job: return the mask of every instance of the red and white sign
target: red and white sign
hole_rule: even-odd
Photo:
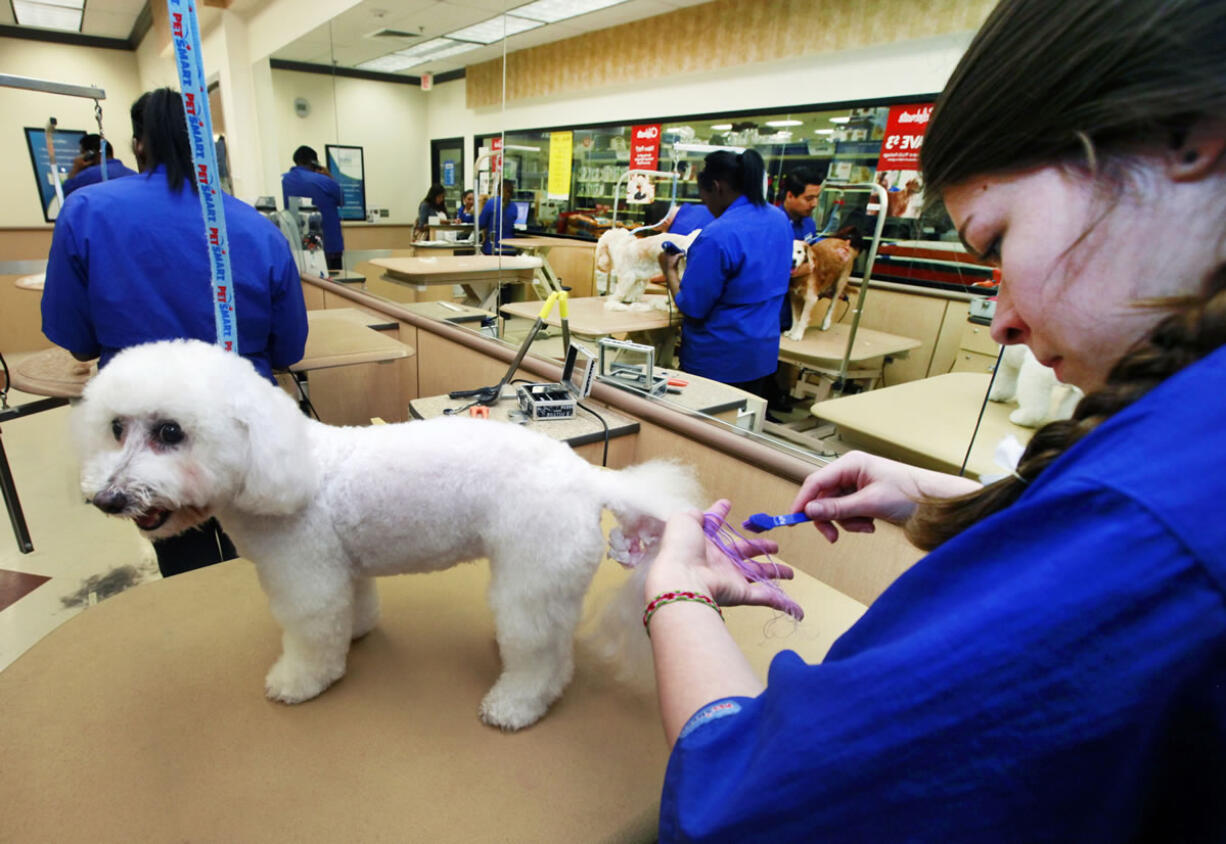
[[[493,174],[498,174],[502,168],[502,155],[503,139],[500,135],[491,139],[491,169]]]
[[[933,109],[932,103],[893,106],[890,109],[877,167],[878,171],[919,170],[919,157],[924,135]]]
[[[643,170],[656,170],[658,165],[661,129],[661,124],[651,124],[649,125],[636,125],[632,127],[632,133],[630,163],[630,169]]]

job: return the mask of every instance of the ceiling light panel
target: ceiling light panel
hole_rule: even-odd
[[[772,127],[784,127],[799,126],[803,124],[803,121],[792,119],[781,119],[766,121],[765,125]]]
[[[506,15],[502,15],[465,28],[448,33],[447,37],[459,40],[478,43],[484,46],[501,40],[505,35],[510,36],[542,26],[544,22]]]
[[[81,6],[73,7],[27,0],[12,0],[12,6],[18,25],[80,32],[83,14]]]
[[[416,64],[420,64],[480,48],[482,45],[470,42],[459,41],[446,37],[432,39],[404,50],[398,51],[393,55],[414,59]]]
[[[509,11],[515,17],[527,18],[545,23],[553,23],[623,3],[627,0],[537,0]]]
[[[359,63],[354,68],[362,70],[391,73],[406,69],[420,62],[422,60],[395,54],[390,54]]]

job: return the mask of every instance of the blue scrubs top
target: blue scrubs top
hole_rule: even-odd
[[[703,203],[681,203],[668,231],[671,234],[686,236],[697,229],[701,229],[714,220],[715,218]]]
[[[808,237],[817,233],[817,228],[816,223],[812,217],[804,217],[798,220],[793,220],[789,214],[788,219],[792,226],[794,240],[806,240]]]
[[[101,163],[84,168],[71,178],[65,181],[62,188],[65,198],[77,189],[88,185],[103,182]],[[108,158],[106,164],[107,174],[107,180],[136,175],[136,172],[128,168],[120,161],[114,158]]]
[[[338,253],[344,251],[344,243],[338,208],[345,203],[342,192],[338,183],[328,175],[322,174],[301,166],[295,166],[282,175],[283,201],[285,209],[289,207],[288,196],[304,196],[310,198],[321,214],[324,249],[325,253]]]
[[[55,344],[81,355],[99,355],[102,367],[122,348],[176,337],[216,342],[211,284],[202,213],[196,193],[186,185],[177,193],[170,191],[163,166],[150,172],[93,186],[67,198],[55,226],[42,299],[43,333]],[[279,230],[250,206],[226,194],[223,198],[235,284],[239,351],[270,379],[272,368],[285,368],[301,359],[308,330],[300,277],[287,242]]]
[[[685,727],[667,767],[659,841],[986,842],[1091,841],[1221,841],[1226,830],[1226,502],[1226,348],[1220,348],[1101,425],[1052,464],[1014,504],[948,541],[904,573],[836,643],[821,665],[805,665],[793,652],[780,653],[771,664],[766,691],[756,699],[730,698],[723,709],[703,708]],[[1155,453],[1153,432],[1178,432],[1162,438]]]
[[[755,206],[742,196],[704,227],[687,251],[686,266],[675,303],[684,316],[680,354],[682,370],[726,383],[742,383],[776,372],[780,337],[779,313],[789,285],[793,236],[786,214],[772,205]]]
[[[474,223],[474,215],[465,211],[462,208],[457,211],[457,218],[460,222],[469,223]]]
[[[504,214],[501,202],[492,197],[484,203],[479,216],[478,228],[487,231],[487,236],[482,246],[482,253],[488,255],[493,254],[496,247],[500,246],[502,239],[514,238],[516,234],[514,226],[516,217],[514,206],[507,208]],[[516,254],[516,250],[509,247],[500,250],[500,254]]]

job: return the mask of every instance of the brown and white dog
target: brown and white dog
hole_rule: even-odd
[[[786,335],[791,340],[802,339],[812,317],[812,311],[821,297],[829,295],[833,298],[819,328],[823,331],[830,329],[836,302],[841,298],[846,287],[856,258],[864,248],[863,238],[855,226],[846,226],[833,235],[806,246],[808,273],[794,276],[791,280],[789,294],[793,318],[793,325]]]

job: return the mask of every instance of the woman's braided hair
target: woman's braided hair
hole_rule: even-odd
[[[1051,164],[1082,168],[1102,179],[1126,169],[1100,165],[1125,158],[1141,144],[1179,146],[1188,127],[1198,116],[1226,117],[1226,0],[1096,0],[1092,3],[1069,3],[1064,0],[1002,0],[974,39],[939,100],[924,141],[923,166],[930,198],[970,177]],[[1200,295],[1159,304],[1175,309],[1114,365],[1103,387],[1082,399],[1070,420],[1053,422],[1035,432],[1013,475],[963,497],[922,501],[905,529],[915,545],[929,550],[1018,499],[1028,483],[1084,436],[1172,375],[1226,344],[1226,267],[1219,267],[1206,279]]]

